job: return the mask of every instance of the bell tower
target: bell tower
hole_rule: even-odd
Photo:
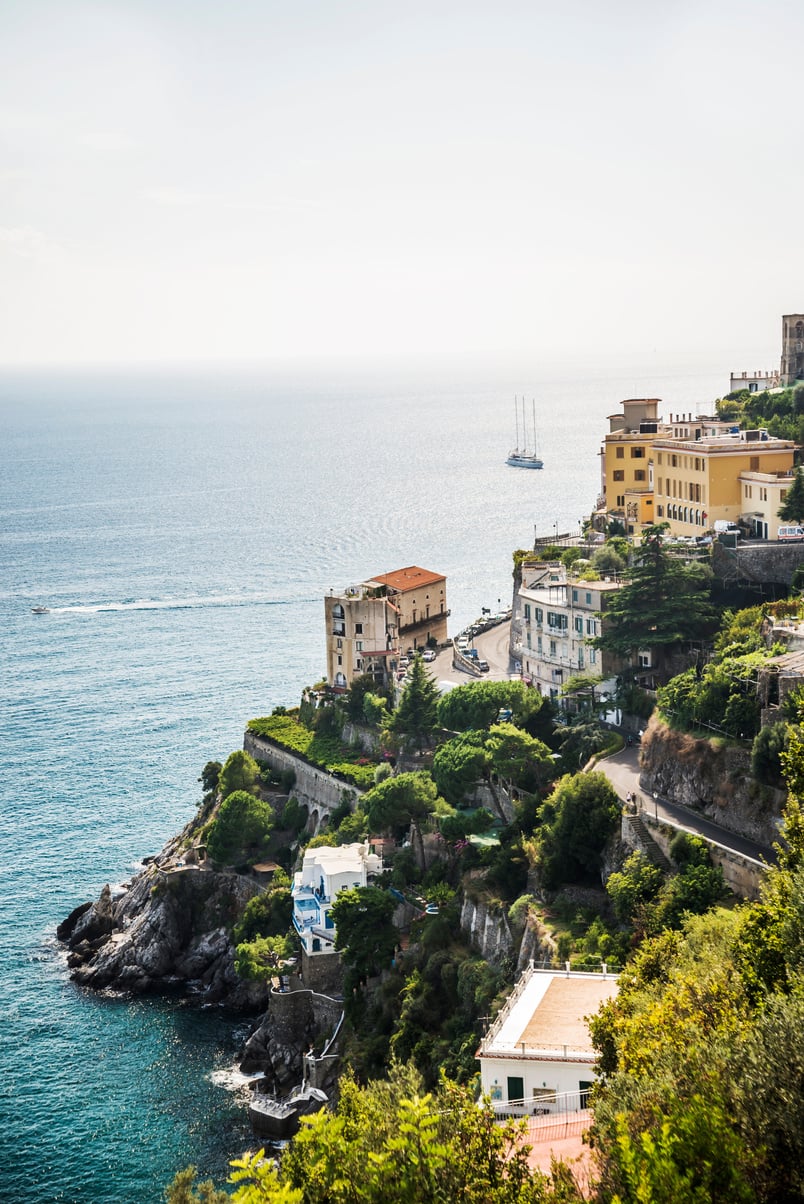
[[[799,314],[783,315],[782,350],[780,374],[782,385],[790,385],[799,379],[804,379],[804,315]]]

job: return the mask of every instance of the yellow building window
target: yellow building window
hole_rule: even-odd
[[[625,458],[624,457],[625,448],[621,446],[617,446],[615,450],[616,458],[619,459]]]

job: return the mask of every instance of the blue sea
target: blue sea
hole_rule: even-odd
[[[166,1183],[188,1162],[222,1183],[230,1160],[252,1144],[232,1070],[249,1021],[217,1009],[197,1010],[175,1000],[103,998],[72,986],[54,928],[76,905],[123,881],[191,817],[200,797],[199,775],[204,764],[241,746],[246,720],[298,701],[302,687],[324,673],[323,595],[370,575],[415,563],[446,574],[453,632],[488,607],[510,603],[512,552],[540,533],[575,530],[599,494],[599,441],[623,396],[663,396],[666,411],[703,410],[728,386],[723,362],[670,367],[645,363],[561,366],[526,379],[509,367],[408,369],[317,367],[0,373],[0,691],[3,759],[0,846],[0,1200],[85,1202],[158,1202]],[[516,394],[535,398],[542,472],[508,468]]]

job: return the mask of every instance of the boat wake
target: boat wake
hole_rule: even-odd
[[[137,599],[57,606],[50,606],[47,612],[53,615],[62,614],[85,614],[124,613],[134,611],[161,611],[231,607],[296,605],[307,602],[312,603],[318,600],[313,598],[295,599],[279,599],[263,595],[220,595],[165,599]]]

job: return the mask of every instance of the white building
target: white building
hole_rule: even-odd
[[[563,564],[525,563],[522,568],[522,583],[515,597],[512,624],[514,654],[520,662],[523,679],[546,697],[557,698],[568,681],[575,676],[601,677],[599,692],[615,692],[614,678],[620,666],[612,656],[591,646],[591,641],[602,633],[607,598],[622,587],[620,582],[608,579],[590,582],[569,578]]]
[[[323,846],[305,850],[302,869],[295,874],[292,888],[293,924],[300,938],[304,956],[334,953],[335,927],[330,913],[333,901],[343,889],[367,886],[369,876],[378,873],[382,867],[381,858],[370,851],[368,843],[354,843],[335,847]]]
[[[480,1060],[482,1090],[491,1100],[496,1110],[516,1114],[579,1110],[587,1106],[587,1094],[595,1079],[594,1064],[597,1056],[593,1048],[587,1020],[602,1004],[617,995],[618,975],[534,969],[532,965],[520,978],[507,1002],[481,1043],[477,1056]]]

